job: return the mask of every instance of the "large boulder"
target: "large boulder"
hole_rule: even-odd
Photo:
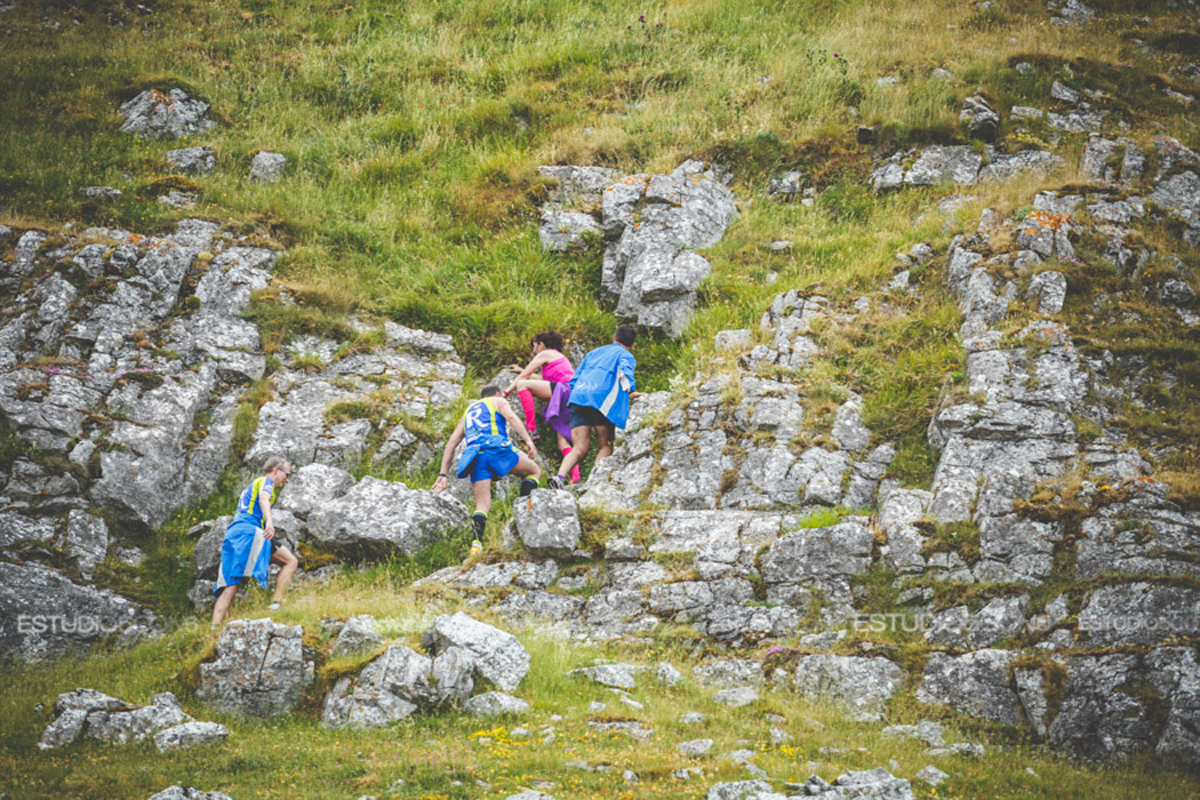
[[[92,645],[116,634],[137,631],[150,632],[156,629],[156,619],[152,613],[126,598],[107,590],[75,583],[54,570],[33,564],[20,565],[0,562],[0,660],[36,661],[51,657],[82,652]]]
[[[515,690],[529,669],[530,656],[518,640],[511,634],[476,620],[459,611],[452,615],[440,615],[422,637],[422,643],[426,650],[436,655],[455,647],[465,649],[474,659],[477,673],[505,692]]]
[[[309,463],[299,467],[289,481],[285,492],[281,493],[277,505],[278,509],[289,510],[298,517],[306,519],[312,511],[320,509],[333,500],[342,496],[355,486],[355,480],[352,474],[339,468],[321,463]]]
[[[1152,644],[1173,637],[1200,638],[1200,590],[1166,585],[1160,586],[1144,582],[1119,584],[1100,588],[1093,592],[1080,614],[1077,629],[1086,643],[1096,645]]]
[[[272,717],[291,712],[301,703],[304,689],[314,679],[314,661],[305,651],[302,626],[285,626],[264,618],[235,620],[226,626],[216,646],[215,659],[200,665],[200,687],[197,694],[201,700],[225,710],[261,717]]]
[[[1016,653],[1004,650],[984,649],[960,655],[936,652],[930,655],[925,668],[921,685],[917,691],[916,698],[920,703],[948,705],[961,712],[1013,725],[1021,724],[1023,720],[1020,702],[1012,684],[1010,665],[1016,657]]]
[[[208,792],[191,787],[185,787],[174,785],[149,797],[148,800],[233,800],[228,795],[218,792]]]
[[[171,750],[191,748],[195,746],[222,742],[231,733],[225,726],[211,722],[198,722],[192,721],[161,730],[154,735],[154,742],[157,749],[161,752],[167,752]]]
[[[643,326],[662,330],[674,338],[682,334],[690,319],[695,302],[695,291],[711,270],[708,261],[693,251],[715,245],[737,214],[732,192],[724,185],[725,172],[689,160],[667,175],[634,175],[617,182],[604,194],[604,232],[606,241],[600,289],[617,301],[617,314]]]
[[[155,695],[150,706],[133,707],[120,700],[90,689],[78,689],[72,692],[60,694],[55,703],[56,718],[44,732],[38,744],[39,749],[53,749],[73,743],[81,735],[112,744],[124,744],[143,740],[159,731],[195,721],[182,708],[173,694],[166,692]]]
[[[425,490],[410,489],[402,483],[387,481],[368,476],[343,495],[313,510],[308,516],[308,533],[312,540],[347,558],[361,560],[387,558],[395,555],[410,556],[454,530],[467,527],[468,517],[466,507],[450,496]]]
[[[125,121],[120,128],[124,132],[134,134],[143,139],[182,138],[209,130],[215,124],[208,116],[210,106],[206,101],[189,95],[181,89],[175,88],[167,92],[157,89],[148,89],[121,105],[119,110]]]
[[[567,558],[574,554],[580,541],[581,531],[575,499],[571,493],[540,489],[535,489],[527,498],[519,499],[514,503],[514,517],[518,535],[525,547],[535,556],[546,556],[554,558]]]
[[[843,705],[853,719],[867,721],[882,720],[885,703],[900,689],[904,681],[904,670],[889,659],[882,657],[859,657],[819,654],[801,657],[796,664],[792,683],[797,691],[809,698]]]
[[[448,706],[461,705],[469,697],[474,685],[471,674],[475,665],[470,655],[461,648],[451,647],[432,659],[402,645],[392,645],[366,666],[358,676],[340,679],[326,699],[322,720],[323,726],[367,728],[382,726],[406,717],[419,710],[432,711]]]

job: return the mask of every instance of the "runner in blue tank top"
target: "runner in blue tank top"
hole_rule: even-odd
[[[270,609],[278,609],[298,566],[298,559],[287,547],[274,541],[275,531],[271,509],[278,494],[290,477],[292,466],[282,457],[272,457],[266,461],[261,475],[249,484],[240,496],[234,517],[227,527],[222,541],[221,562],[214,592],[217,598],[213,611],[212,624],[214,628],[221,624],[240,585],[246,579],[253,578],[265,589],[268,583],[270,562],[281,566]]]
[[[448,472],[457,444],[465,439],[465,445],[456,474],[459,478],[470,476],[475,502],[475,511],[472,520],[477,542],[482,538],[491,504],[491,482],[511,473],[524,477],[520,487],[520,496],[526,496],[537,486],[541,471],[535,461],[536,452],[532,439],[496,386],[488,385],[481,392],[481,399],[473,402],[459,421],[444,450],[439,476],[433,487],[435,494],[444,491],[448,482]],[[513,430],[518,431],[526,446],[526,454],[520,453],[509,439],[508,432],[510,422]]]

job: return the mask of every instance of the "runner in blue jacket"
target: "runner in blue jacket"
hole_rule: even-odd
[[[621,325],[616,329],[612,344],[593,350],[587,354],[579,365],[571,381],[571,392],[569,404],[573,449],[565,457],[556,475],[549,482],[550,487],[560,489],[565,486],[565,476],[583,459],[590,447],[591,429],[595,428],[598,441],[597,461],[606,458],[612,453],[616,427],[624,428],[628,418],[631,398],[639,396],[634,377],[636,359],[630,351],[636,340],[636,329],[631,325]]]

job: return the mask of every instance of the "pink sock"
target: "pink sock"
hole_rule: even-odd
[[[581,478],[578,464],[572,468],[571,475],[572,483],[578,484]],[[561,452],[564,457],[571,452],[572,448],[568,447],[566,448],[562,448]]]
[[[529,390],[522,389],[518,393],[519,400],[524,412],[527,431],[533,432],[536,428],[535,408],[534,401],[532,394]]]

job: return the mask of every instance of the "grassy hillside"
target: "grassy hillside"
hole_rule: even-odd
[[[855,143],[856,125],[878,127],[879,151],[934,142],[969,142],[957,121],[963,96],[981,91],[998,105],[1045,105],[1056,76],[1095,87],[1137,142],[1165,133],[1200,148],[1196,111],[1165,92],[1197,93],[1180,72],[1200,45],[1194,27],[1168,2],[1091,2],[1103,17],[1083,30],[1052,26],[1042,1],[997,0],[984,12],[968,1],[702,0],[637,4],[591,0],[449,0],[433,4],[372,0],[172,0],[46,4],[26,0],[0,17],[0,223],[58,229],[68,222],[122,226],[143,233],[169,230],[179,218],[199,215],[288,250],[272,285],[252,308],[269,352],[307,331],[350,340],[349,316],[384,318],[453,336],[475,382],[526,356],[529,335],[552,326],[586,348],[607,341],[616,318],[599,301],[600,251],[559,256],[540,249],[536,224],[547,187],[534,168],[542,164],[597,164],[632,172],[670,170],[686,158],[711,159],[731,168],[742,215],[707,255],[714,266],[690,329],[680,341],[648,337],[637,348],[641,389],[684,388],[710,367],[715,332],[755,326],[774,294],[789,288],[818,289],[837,305],[887,282],[900,252],[923,239],[943,254],[952,234],[972,229],[983,207],[1012,216],[1044,185],[1071,185],[1084,137],[1064,135],[1056,146],[1069,165],[1060,175],[976,187],[950,224],[930,210],[946,189],[917,189],[876,197],[864,185],[877,149]],[[612,694],[565,678],[564,671],[604,655],[649,664],[694,656],[692,633],[673,629],[645,649],[579,647],[521,632],[535,665],[520,693],[537,709],[527,720],[487,724],[459,715],[424,718],[377,732],[330,732],[317,725],[318,691],[364,658],[324,664],[309,713],[266,724],[211,712],[194,700],[194,671],[217,637],[187,612],[189,524],[229,512],[229,494],[183,511],[149,543],[146,566],[102,578],[180,622],[163,640],[129,651],[0,673],[0,790],[12,797],[140,797],[177,782],[239,797],[383,797],[398,778],[409,782],[397,797],[500,798],[542,779],[558,782],[555,797],[700,797],[711,782],[745,777],[742,767],[715,758],[701,762],[706,779],[680,784],[670,772],[695,764],[674,751],[675,741],[711,736],[716,754],[750,746],[772,774],[835,776],[898,761],[906,777],[929,762],[918,743],[881,739],[878,725],[845,722],[837,712],[782,693],[731,714],[694,686],[636,692],[658,734],[647,745],[590,731],[588,701],[604,701],[612,718],[628,711]],[[845,330],[818,334],[825,351],[804,378],[818,425],[846,389],[864,394],[866,424],[900,449],[890,475],[924,489],[936,462],[924,432],[939,393],[963,387],[958,305],[939,284],[945,256],[929,265],[908,316],[863,316]],[[919,797],[1195,797],[1195,780],[1143,763],[1093,770],[1045,756],[1020,734],[916,705],[899,701],[892,723],[945,715],[954,737],[988,742],[987,760],[949,759],[955,777],[937,791],[918,783]],[[197,718],[218,720],[234,731],[226,745],[161,757],[149,742],[119,750],[90,743],[49,755],[34,748],[58,692],[88,685],[138,704],[170,689]],[[316,631],[321,617],[373,613],[391,636],[418,639],[432,615],[463,607],[461,598],[409,589],[412,579],[460,556],[450,550],[338,576],[328,587],[301,587],[277,620]],[[176,86],[210,100],[218,127],[194,140],[144,142],[119,132],[118,104],[146,88]],[[1174,436],[1186,446],[1173,469],[1195,476],[1196,429],[1150,408],[1133,420],[1151,436]],[[219,170],[198,179],[170,174],[165,151],[195,144],[213,145]],[[795,168],[821,193],[812,207],[766,198],[767,179]],[[285,153],[286,178],[268,187],[248,181],[250,159],[261,148]],[[1004,126],[1000,140],[1010,148],[1048,145],[1050,131],[1015,132]],[[1162,407],[1200,409],[1197,384],[1182,380]],[[180,212],[156,201],[170,187],[198,192],[197,209]],[[639,772],[636,785],[614,772],[573,771],[568,761],[620,764]],[[771,745],[763,711],[785,715],[791,743]],[[112,203],[84,199],[80,188],[109,185],[124,193]],[[264,616],[266,599],[256,593],[233,616]],[[1158,348],[1168,360],[1198,349],[1194,340]],[[1100,347],[1136,336],[1087,330]],[[712,716],[692,728],[675,720],[693,709]],[[517,723],[534,732],[528,740],[508,736]],[[1079,296],[1101,284],[1083,275]],[[1082,300],[1067,311],[1086,321]],[[496,508],[495,531],[509,512]]]

